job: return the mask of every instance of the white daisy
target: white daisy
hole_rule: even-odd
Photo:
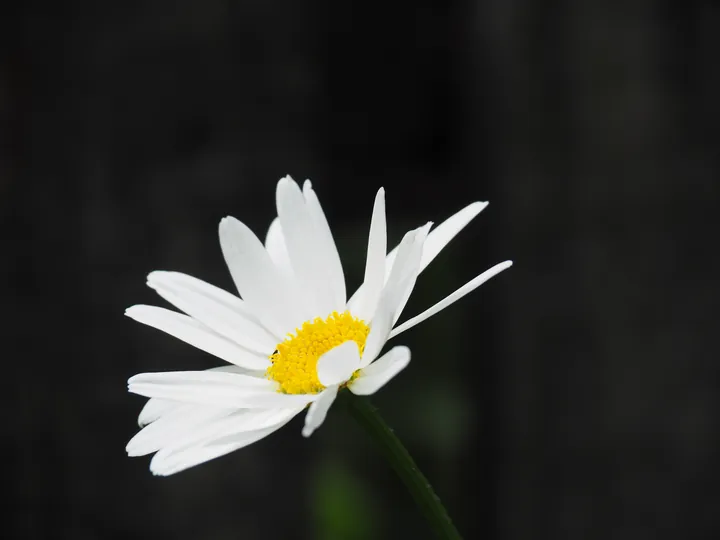
[[[228,362],[225,366],[208,370],[138,374],[128,380],[128,391],[150,398],[137,419],[143,429],[127,444],[128,455],[137,456],[156,452],[149,467],[154,474],[168,475],[239,449],[267,436],[307,408],[303,433],[307,438],[323,421],[338,392],[345,387],[357,395],[373,394],[409,364],[410,350],[398,345],[379,357],[385,342],[439,312],[512,264],[509,260],[487,270],[421,314],[395,326],[421,272],[462,228],[488,205],[475,201],[431,231],[432,222],[407,233],[397,248],[387,254],[384,189],[376,194],[370,228],[364,282],[347,301],[343,269],[327,220],[309,180],[301,188],[288,176],[278,181],[276,195],[278,217],[271,223],[264,245],[246,225],[231,217],[224,218],[218,226],[221,248],[240,297],[185,274],[157,270],[148,276],[148,285],[185,314],[154,306],[136,305],[125,311],[130,318],[158,329]]]

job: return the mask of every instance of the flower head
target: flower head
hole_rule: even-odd
[[[301,189],[289,176],[278,181],[276,195],[278,216],[271,224],[264,244],[242,222],[230,217],[222,219],[219,229],[221,248],[240,297],[182,273],[157,271],[148,275],[148,285],[185,314],[154,306],[136,305],[125,312],[135,320],[161,330],[227,362],[224,366],[208,370],[138,374],[128,380],[128,391],[150,398],[137,419],[142,429],[127,445],[128,454],[134,456],[155,452],[150,469],[157,475],[168,475],[239,449],[267,436],[307,408],[303,435],[309,436],[323,421],[338,392],[345,388],[357,395],[373,394],[409,364],[410,350],[397,345],[380,357],[385,342],[439,312],[512,264],[509,260],[487,270],[426,311],[395,326],[421,272],[462,228],[488,204],[478,202],[471,204],[431,231],[432,222],[406,233],[398,247],[387,254],[384,189],[376,194],[370,228],[364,282],[348,301],[342,265],[325,215],[309,180]]]

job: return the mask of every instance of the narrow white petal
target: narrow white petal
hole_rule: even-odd
[[[392,329],[394,317],[394,307],[397,305],[400,291],[405,290],[410,281],[409,278],[397,287],[390,289],[386,288],[372,321],[370,332],[366,341],[365,347],[360,364],[360,368],[364,368],[377,358],[383,347],[389,338],[390,333]]]
[[[283,336],[292,331],[304,321],[309,319],[312,314],[307,312],[294,289],[273,263],[263,245],[246,225],[231,217],[226,217],[220,222],[219,233],[222,250],[229,269],[240,294],[248,306],[263,324],[267,328],[276,336]]]
[[[407,234],[401,243],[398,250],[398,255],[386,283],[385,289],[390,289],[398,286],[400,283],[416,277],[419,271],[419,266],[423,248],[423,244],[426,239],[429,230],[433,222],[428,222],[427,224],[412,231]]]
[[[204,371],[181,371],[159,372],[150,372],[138,374],[129,378],[128,383],[130,385],[138,383],[153,383],[173,385],[178,384],[183,384],[189,382],[213,383],[223,385],[227,384],[235,387],[246,388],[252,388],[273,389],[273,381],[260,377],[223,371],[214,371],[206,370]]]
[[[206,407],[194,405],[183,405],[173,412],[141,430],[128,444],[126,450],[130,456],[146,455],[164,448],[195,445],[218,437],[218,433],[230,432],[239,433],[263,429],[277,424],[301,411],[305,407],[266,409],[240,410],[229,408]]]
[[[473,202],[440,224],[430,232],[424,244],[422,257],[420,265],[420,272],[425,269],[451,240],[473,219],[483,210],[487,207],[488,202]]]
[[[148,400],[138,416],[138,424],[141,428],[157,420],[163,416],[177,409],[182,404],[178,402],[158,399],[153,398]]]
[[[484,272],[430,308],[418,315],[406,321],[394,329],[390,334],[389,339],[420,323],[449,306],[481,285],[499,273],[512,266],[512,261],[507,261],[498,264]]]
[[[138,419],[138,424],[141,428],[148,424],[157,420],[167,414],[184,405],[182,402],[168,400],[164,400],[156,398],[150,398],[147,402],[139,414]],[[247,375],[251,375],[257,377],[263,377],[262,372],[247,370],[234,365],[225,365],[211,368],[206,371],[211,371],[237,373]]]
[[[316,229],[303,195],[298,185],[288,176],[278,181],[276,193],[277,210],[294,274],[304,296],[305,301],[316,316],[320,314],[328,314],[336,309],[329,262],[331,256]]]
[[[302,432],[303,437],[309,437],[324,421],[330,408],[336,397],[339,387],[336,385],[327,388],[319,394],[320,398],[311,404],[305,418],[305,423]]]
[[[360,372],[357,378],[347,386],[354,393],[358,395],[369,395],[374,393],[388,382],[407,366],[410,360],[410,349],[404,346],[396,346],[374,362],[362,370]]]
[[[317,241],[321,244],[321,248],[325,255],[324,260],[329,282],[334,298],[334,309],[338,311],[345,309],[346,301],[346,288],[343,268],[332,232],[322,207],[310,181],[306,180],[303,186],[303,193],[316,233]]]
[[[191,404],[185,404],[176,407],[170,412],[145,427],[132,438],[126,446],[126,450],[129,456],[140,456],[154,452],[180,439],[190,433],[196,428],[204,426],[211,422],[231,414],[236,409],[228,408],[205,407]]]
[[[404,276],[408,276],[406,283],[399,293],[399,299],[394,310],[393,321],[393,325],[397,322],[413,291],[417,278],[421,271],[422,256],[429,229],[432,225],[431,221],[425,226],[419,229],[416,238],[414,246],[415,251],[414,258],[406,263],[409,267],[402,276],[401,279],[406,279]],[[388,285],[391,286],[392,274],[388,280]]]
[[[306,405],[287,408],[256,409],[248,411],[247,414],[230,419],[228,426],[228,430],[234,433],[239,433],[264,429],[282,422],[304,410]]]
[[[288,277],[293,276],[292,267],[288,253],[279,219],[276,217],[272,222],[268,230],[265,242],[265,247],[271,259],[280,272]]]
[[[274,432],[286,424],[298,413],[301,409],[285,409],[280,422],[256,430],[237,432],[232,422],[221,422],[195,437],[195,444],[183,444],[161,449],[151,460],[150,469],[156,475],[165,476],[179,472],[188,468],[211,460],[254,443]]]
[[[318,359],[317,366],[317,375],[320,382],[327,387],[340,384],[350,379],[354,371],[360,367],[360,360],[359,351],[356,341],[347,341],[325,353]]]
[[[317,395],[295,395],[283,394],[276,391],[278,385],[274,381],[238,374],[201,371],[185,372],[143,373],[130,378],[128,382],[128,391],[148,397],[219,407],[254,408],[292,407],[305,405],[317,399]]]
[[[235,343],[213,331],[204,325],[190,317],[170,310],[154,306],[136,305],[127,309],[125,315],[137,321],[167,333],[197,348],[238,366],[253,370],[267,368],[267,360],[244,349]]]
[[[352,309],[353,314],[362,320],[369,320],[377,308],[385,281],[385,263],[387,251],[386,215],[385,208],[385,195],[384,188],[379,188],[375,200],[371,222],[368,243],[366,263],[363,286],[363,292]]]
[[[154,271],[148,277],[149,282],[152,276],[156,283],[177,290],[189,290],[203,295],[250,319],[257,321],[251,311],[239,297],[231,293],[197,278],[184,273],[169,271]]]
[[[424,247],[420,267],[421,273],[448,243],[475,217],[487,206],[488,202],[473,202],[440,224],[428,234]],[[387,281],[397,256],[399,245],[387,255],[385,266],[385,280]],[[354,311],[361,298],[366,294],[366,289],[363,283],[348,302],[348,309]]]
[[[237,311],[235,304],[226,297],[219,301],[217,291],[224,292],[219,289],[212,291],[208,288],[189,287],[187,281],[184,277],[178,280],[176,273],[157,271],[149,274],[147,280],[148,285],[167,301],[213,330],[258,355],[265,366],[269,365],[267,358],[273,351],[280,340],[278,336],[273,336],[265,328],[244,312]],[[233,297],[228,292],[227,297]]]
[[[429,224],[406,234],[399,247],[397,260],[389,279],[383,290],[378,308],[372,319],[370,332],[367,339],[360,367],[365,367],[377,357],[388,338],[396,317],[397,311],[404,303],[416,280],[422,249],[422,243],[426,236]]]

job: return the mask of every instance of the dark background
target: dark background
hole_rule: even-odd
[[[340,247],[351,290],[360,283],[373,194],[385,185],[391,241],[429,219],[438,222],[475,199],[492,203],[425,271],[405,315],[414,315],[497,261],[512,258],[516,266],[438,316],[397,339],[413,348],[413,363],[374,399],[435,486],[466,539],[663,539],[720,537],[720,361],[718,356],[720,141],[720,6],[714,2],[469,0],[404,2],[256,0],[19,3],[0,18],[0,219],[4,392],[3,453],[10,512],[2,527],[10,538],[114,539],[429,538],[429,532],[402,486],[360,431],[339,409],[309,441],[300,437],[301,419],[256,445],[167,479],[151,476],[147,458],[127,458],[124,449],[144,400],[126,393],[126,378],[141,371],[208,368],[219,363],[210,356],[122,315],[134,303],[164,303],[143,284],[152,269],[180,270],[231,289],[217,240],[217,221],[231,213],[263,236],[274,213],[274,183],[286,173],[314,182]]]

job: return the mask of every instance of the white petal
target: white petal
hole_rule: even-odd
[[[282,427],[296,415],[300,409],[287,409],[283,411],[282,419],[274,424],[257,430],[236,432],[236,427],[232,422],[222,421],[214,425],[208,426],[208,429],[196,435],[194,444],[187,443],[163,448],[151,459],[150,470],[157,475],[166,476],[221,456],[249,445],[267,436]]]
[[[276,336],[284,336],[313,315],[303,307],[294,289],[273,263],[263,245],[246,225],[231,217],[226,217],[220,222],[219,233],[222,250],[229,269],[240,294],[248,306],[263,324],[267,328]]]
[[[366,340],[365,348],[361,360],[359,368],[363,368],[369,365],[372,361],[376,359],[389,337],[393,324],[395,307],[399,301],[399,293],[407,288],[411,280],[407,279],[398,286],[393,288],[386,287],[382,296],[378,307],[372,321],[370,332]]]
[[[489,204],[486,202],[474,202],[461,210],[443,222],[430,232],[424,242],[418,275],[430,264],[442,250],[457,234],[461,230]],[[393,325],[397,322],[411,294],[414,287],[414,281],[405,294],[395,314]]]
[[[397,311],[411,291],[417,276],[422,249],[422,245],[429,226],[427,225],[406,234],[399,247],[397,259],[387,283],[384,288],[378,308],[372,319],[370,332],[368,336],[362,358],[360,368],[365,367],[376,358],[387,340],[395,320]]]
[[[451,240],[473,219],[484,209],[488,206],[488,202],[474,202],[461,210],[440,224],[430,232],[424,244],[422,257],[420,265],[420,272],[425,269]]]
[[[363,292],[352,309],[353,314],[362,320],[369,320],[377,308],[385,281],[385,264],[387,249],[386,217],[385,206],[385,191],[381,187],[376,196],[371,221],[368,243],[367,256],[363,286]]]
[[[432,224],[431,222],[419,229],[415,242],[415,250],[419,251],[419,254],[414,255],[417,259],[414,258],[406,264],[410,267],[400,276],[403,280],[407,279],[407,283],[405,283],[399,293],[399,299],[395,308],[392,322],[393,326],[397,322],[413,291],[417,278],[421,271],[422,254],[424,251],[424,244],[427,238],[428,232]],[[392,286],[392,273],[386,286]]]
[[[277,392],[277,382],[239,374],[201,371],[181,372],[145,373],[129,378],[128,385],[129,391],[143,396],[219,407],[256,408],[291,407],[305,405],[317,399],[317,395],[290,395]]]
[[[335,242],[324,212],[317,196],[313,189],[310,181],[306,180],[303,186],[303,193],[307,207],[314,225],[318,242],[324,245],[321,250],[325,252],[325,262],[329,283],[333,292],[335,305],[334,310],[341,311],[345,309],[346,301],[346,289],[343,268]]]
[[[127,309],[125,315],[139,322],[165,332],[197,348],[238,366],[253,370],[267,368],[267,360],[244,349],[235,343],[218,334],[199,322],[185,315],[159,307],[142,305],[136,305]]]
[[[138,419],[138,424],[141,428],[148,424],[157,420],[167,414],[184,405],[182,402],[154,398],[150,398],[147,402],[139,414]],[[234,365],[225,365],[211,368],[206,371],[212,371],[236,373],[251,375],[258,377],[262,377],[262,372],[258,372],[244,369]]]
[[[279,336],[274,336],[247,314],[244,303],[237,297],[238,304],[229,298],[235,298],[227,292],[225,297],[218,294],[226,292],[184,275],[172,272],[155,271],[149,274],[147,280],[149,286],[158,292],[164,299],[213,330],[249,350],[258,354],[261,360],[265,360],[265,367],[269,365],[267,358],[273,351],[277,343],[281,340]],[[243,312],[236,309],[239,305],[243,305]]]
[[[126,450],[129,456],[141,456],[157,451],[163,447],[169,445],[194,431],[195,428],[204,426],[209,423],[229,415],[237,409],[227,408],[205,407],[192,404],[178,405],[170,412],[145,427],[132,438],[126,446]]]
[[[151,275],[158,284],[177,290],[190,290],[207,297],[248,318],[258,322],[251,311],[239,297],[220,288],[192,276],[178,272],[166,271],[154,271],[148,277],[149,281]]]
[[[496,265],[478,276],[430,308],[418,315],[408,320],[394,329],[390,334],[389,339],[422,322],[450,305],[475,289],[490,279],[504,270],[512,266],[512,261],[506,261]]]
[[[294,274],[306,301],[315,315],[328,314],[337,309],[330,269],[331,254],[318,233],[300,188],[289,176],[278,181],[276,194],[277,210]]]
[[[374,362],[362,370],[354,381],[347,386],[354,393],[358,395],[369,395],[374,393],[388,382],[407,366],[410,360],[410,349],[404,346],[396,346]]]
[[[319,394],[320,398],[311,404],[305,418],[305,424],[301,434],[305,437],[309,437],[324,421],[330,408],[336,397],[339,387],[336,385],[327,388]]]
[[[305,406],[288,409],[265,409],[243,410],[199,406],[195,405],[182,405],[173,413],[165,416],[142,430],[128,443],[126,450],[130,456],[146,455],[164,448],[197,445],[217,438],[219,433],[231,432],[236,433],[254,431],[275,425],[303,410]]]
[[[306,405],[287,408],[256,409],[245,411],[247,413],[230,419],[228,427],[228,430],[237,433],[254,431],[276,425],[282,422],[304,410]]]
[[[289,277],[293,275],[292,268],[279,219],[276,217],[272,222],[268,230],[265,242],[266,249],[271,259],[281,273]]]
[[[138,424],[141,428],[157,420],[167,414],[177,409],[182,404],[178,402],[153,398],[148,400],[138,416]]]
[[[355,370],[359,369],[360,365],[360,360],[359,351],[356,341],[347,341],[325,353],[318,359],[317,366],[317,375],[320,382],[326,387],[343,383],[349,379]]]
[[[275,383],[265,378],[242,374],[224,371],[214,371],[206,370],[204,371],[186,371],[152,372],[138,374],[131,377],[128,381],[129,386],[136,383],[155,383],[172,385],[179,384],[183,384],[189,381],[205,383],[211,383],[223,385],[228,384],[242,388],[252,388],[273,389]]]
[[[446,220],[429,233],[424,246],[420,267],[420,272],[425,269],[447,244],[475,217],[489,204],[486,202],[474,202],[461,210]],[[387,255],[385,266],[385,281],[388,279],[396,258],[399,246],[398,246]],[[348,309],[354,312],[356,305],[366,293],[365,286],[361,285],[360,287],[348,302]]]

